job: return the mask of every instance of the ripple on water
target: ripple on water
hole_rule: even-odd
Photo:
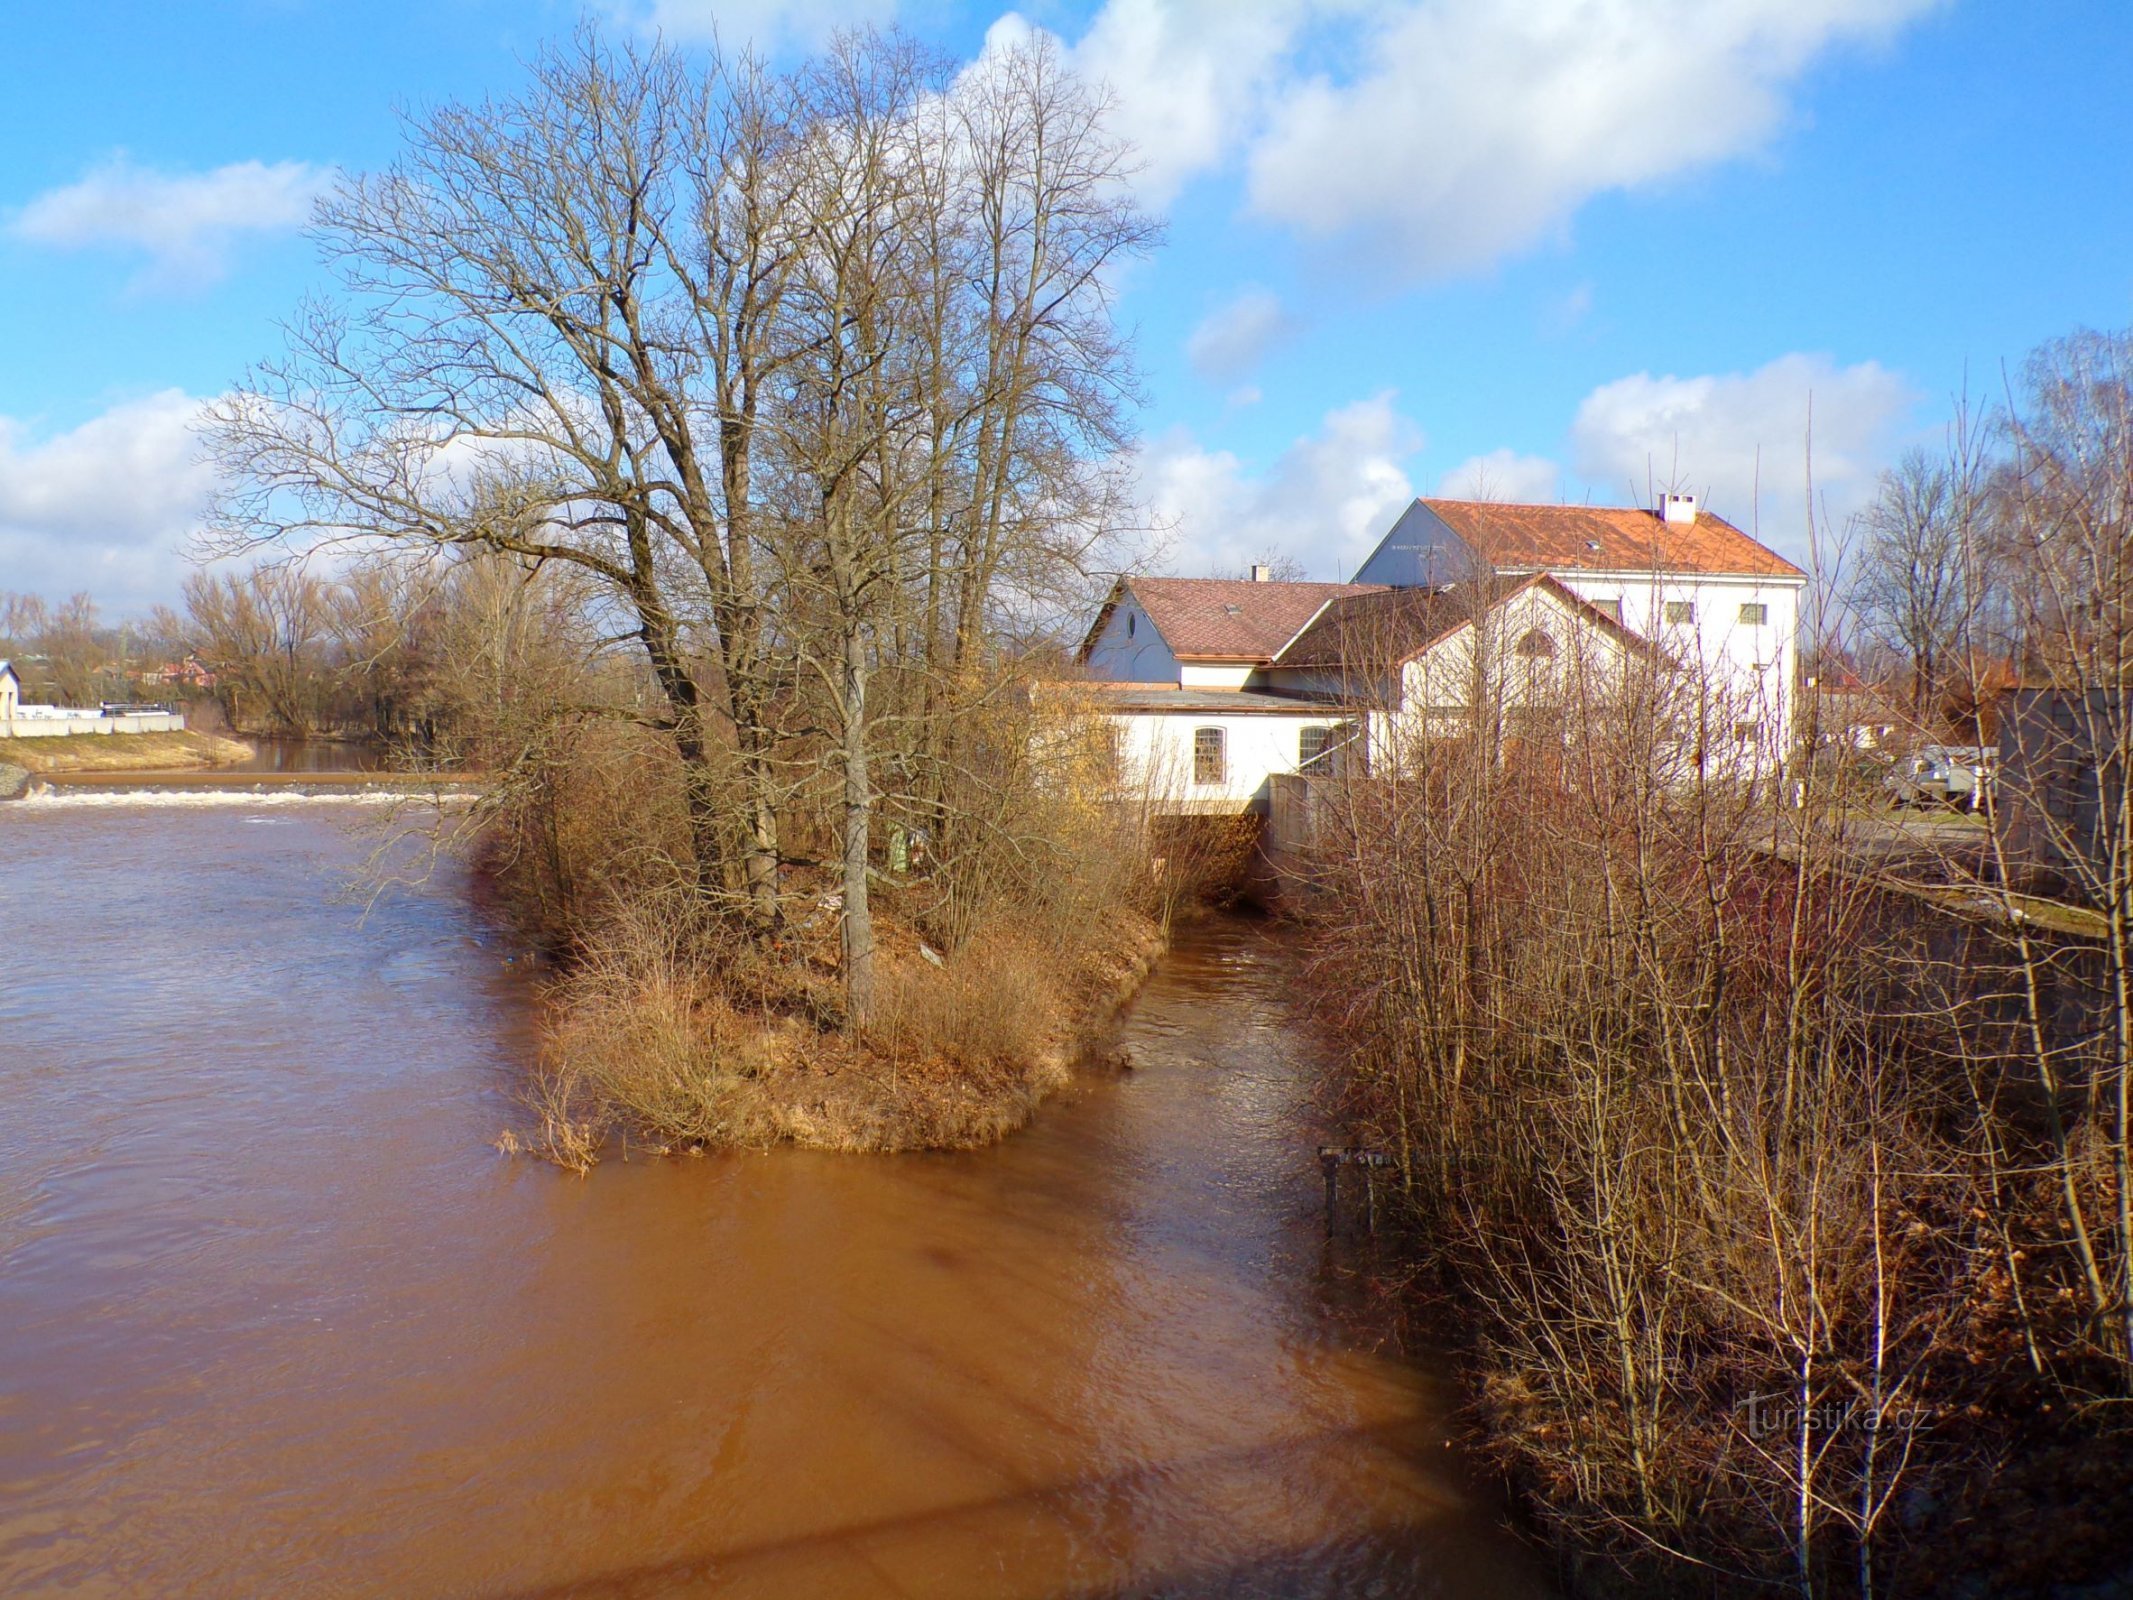
[[[1228,922],[1186,931],[1125,1030],[1136,1071],[1086,1083],[992,1152],[864,1160],[788,1151],[604,1166],[585,1181],[494,1154],[496,1132],[522,1116],[510,1087],[535,1044],[530,986],[498,961],[453,869],[364,911],[341,892],[376,838],[351,800],[69,797],[0,828],[12,964],[0,972],[0,1582],[6,1593],[640,1595],[1537,1594],[1533,1571],[1448,1464],[1440,1400],[1427,1372],[1351,1340],[1323,1305],[1306,1040],[1285,1019],[1285,960],[1263,932]]]

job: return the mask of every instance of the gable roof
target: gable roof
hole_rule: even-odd
[[[1378,589],[1335,599],[1282,651],[1274,664],[1286,668],[1329,668],[1383,666],[1410,659],[1443,639],[1472,618],[1481,586],[1469,584],[1427,588]]]
[[[1379,586],[1334,583],[1133,577],[1121,578],[1095,620],[1080,651],[1084,659],[1104,629],[1121,598],[1129,593],[1150,619],[1175,657],[1184,661],[1271,662],[1330,600],[1376,591]]]
[[[1496,569],[1534,569],[1680,572],[1804,579],[1803,571],[1719,516],[1700,509],[1692,523],[1668,524],[1659,512],[1635,508],[1513,504],[1423,498],[1417,502],[1447,525],[1478,557]]]
[[[1618,638],[1629,649],[1656,655],[1656,646],[1545,572],[1519,579],[1418,588],[1383,589],[1335,600],[1283,651],[1275,664],[1285,668],[1381,667],[1407,662],[1451,636],[1466,624],[1528,589],[1544,590],[1587,623]]]

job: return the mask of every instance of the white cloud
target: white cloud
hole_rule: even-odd
[[[1316,236],[1342,235],[1371,246],[1409,278],[1471,272],[1561,232],[1577,208],[1598,193],[1639,187],[1761,149],[1789,117],[1787,89],[1809,63],[1833,45],[1883,39],[1940,0],[1384,0],[1366,7],[1354,72],[1298,75],[1276,95],[1250,156],[1249,190],[1253,211]]]
[[[193,430],[204,402],[173,388],[118,405],[71,430],[40,439],[22,422],[0,416],[0,588],[58,596],[86,588],[108,607],[130,608],[174,597],[182,567],[181,544],[196,526],[216,480]]]
[[[1892,458],[1917,395],[1899,375],[1871,361],[1840,368],[1827,356],[1792,353],[1749,373],[1684,377],[1635,374],[1598,387],[1582,402],[1571,427],[1571,442],[1578,469],[1599,487],[1602,499],[1625,495],[1630,503],[1646,503],[1647,486],[1677,486],[1699,494],[1712,509],[1797,560],[1806,555],[1807,447],[1811,407],[1816,508],[1837,523],[1871,498],[1879,471]]]
[[[220,277],[227,268],[230,247],[239,235],[292,229],[307,220],[312,202],[332,180],[331,171],[298,161],[233,163],[204,173],[172,174],[136,166],[121,153],[76,182],[32,199],[13,219],[8,231],[20,238],[73,250],[111,244],[147,253],[150,265],[135,283],[145,287],[194,287]]]
[[[1107,84],[1114,98],[1112,129],[1132,143],[1143,166],[1135,186],[1146,205],[1165,208],[1190,178],[1231,158],[1252,125],[1311,6],[1302,0],[1108,0],[1069,55],[1076,68],[1093,81]]]
[[[1519,504],[1550,503],[1560,500],[1564,476],[1557,462],[1504,448],[1468,459],[1444,474],[1439,492],[1445,497]]]
[[[896,0],[618,0],[609,8],[622,22],[678,40],[707,40],[716,37],[725,48],[749,46],[768,52],[790,45],[809,47],[821,44],[840,27],[890,23],[896,13]]]
[[[1187,575],[1240,570],[1271,552],[1295,556],[1314,578],[1347,578],[1415,493],[1404,463],[1423,446],[1421,429],[1397,411],[1391,391],[1327,412],[1317,433],[1294,441],[1268,473],[1250,474],[1232,452],[1203,450],[1187,431],[1178,429],[1142,447],[1138,463],[1141,497],[1155,523],[1172,531],[1172,566]]]
[[[1116,130],[1135,144],[1145,165],[1138,187],[1145,203],[1162,210],[1194,176],[1243,161],[1253,213],[1319,239],[1340,238],[1397,277],[1412,281],[1473,272],[1562,232],[1580,205],[1602,193],[1640,188],[1763,149],[1791,117],[1791,88],[1814,60],[1838,46],[1880,43],[1944,0],[1261,0],[1107,0],[1070,53],[1076,66],[1114,91]],[[1028,28],[1013,12],[998,27]]]
[[[1273,347],[1292,335],[1298,326],[1274,292],[1257,286],[1247,288],[1209,314],[1192,332],[1185,347],[1188,360],[1200,375],[1212,382],[1235,382],[1247,376]]]

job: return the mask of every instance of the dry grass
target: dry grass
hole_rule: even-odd
[[[187,770],[225,765],[250,759],[256,750],[245,742],[188,729],[183,732],[91,735],[20,739],[0,738],[0,764],[15,765],[36,774]]]
[[[989,937],[934,965],[909,929],[886,925],[878,1021],[857,1035],[825,1023],[823,996],[806,976],[812,951],[787,949],[775,962],[736,948],[706,950],[706,932],[672,898],[633,902],[618,913],[553,991],[542,1065],[526,1096],[539,1125],[522,1142],[571,1170],[587,1171],[611,1141],[657,1153],[780,1143],[850,1152],[969,1148],[996,1141],[1024,1125],[1042,1100],[1068,1082],[1076,1055],[1138,987],[1161,947],[1155,924],[1140,915],[1119,915],[1077,952],[1062,952],[1031,935]]]

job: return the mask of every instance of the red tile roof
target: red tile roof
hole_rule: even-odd
[[[1178,659],[1270,662],[1329,600],[1378,591],[1382,586],[1332,583],[1131,577],[1121,585],[1134,596]],[[1115,598],[1099,616],[1089,638],[1092,644],[1115,606]]]
[[[1377,669],[1412,658],[1470,621],[1487,590],[1478,584],[1433,588],[1382,589],[1334,600],[1282,651],[1277,664],[1282,667]]]
[[[1425,588],[1384,589],[1334,601],[1282,652],[1276,665],[1286,668],[1378,668],[1411,660],[1476,618],[1529,588],[1547,591],[1593,626],[1614,635],[1639,652],[1650,653],[1652,645],[1609,614],[1591,605],[1549,574],[1538,574],[1523,578]]]
[[[1798,578],[1805,573],[1728,522],[1702,510],[1691,524],[1666,524],[1658,512],[1633,508],[1538,505],[1427,499],[1421,503],[1453,529],[1480,558],[1499,570],[1533,569],[1680,572]]]

